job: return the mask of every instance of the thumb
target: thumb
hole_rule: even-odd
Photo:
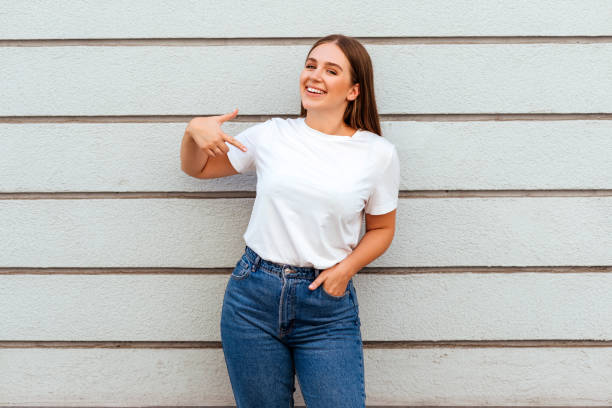
[[[322,283],[323,279],[319,277],[318,277],[307,287],[312,290],[316,289],[321,283]]]
[[[218,119],[219,123],[222,123],[228,120],[234,119],[237,114],[238,110],[238,108],[237,108],[232,111],[232,112],[218,116]]]

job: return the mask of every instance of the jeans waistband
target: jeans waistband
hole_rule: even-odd
[[[314,280],[322,270],[317,268],[309,267],[303,267],[286,264],[276,263],[262,258],[251,248],[247,245],[245,248],[245,253],[250,262],[253,265],[253,269],[260,268],[266,271],[279,276],[282,277],[284,271],[285,276],[304,278]]]

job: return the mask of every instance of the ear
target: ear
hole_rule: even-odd
[[[359,84],[357,83],[352,87],[350,93],[349,91],[348,99],[351,101],[355,100],[358,97],[359,93]]]

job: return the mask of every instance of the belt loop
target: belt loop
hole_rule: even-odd
[[[256,254],[255,259],[252,269],[253,273],[259,266],[262,258],[258,255],[257,256]]]
[[[262,259],[252,248],[248,247],[248,245],[245,245],[245,251],[250,252],[252,254],[255,256],[255,259],[253,260],[252,271],[254,271],[258,268],[260,264]],[[247,247],[249,250],[247,251]]]
[[[320,269],[315,268],[315,272],[314,275],[315,279],[317,278],[320,272]]]

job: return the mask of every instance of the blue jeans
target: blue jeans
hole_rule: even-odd
[[[281,408],[294,407],[294,377],[296,373],[307,408],[365,408],[363,352],[357,296],[351,279],[343,296],[334,296],[324,291],[322,283],[314,291],[307,287],[319,275],[320,269],[280,264],[263,259],[247,245],[245,251],[228,279],[223,301],[220,325],[223,352],[237,408]]]

